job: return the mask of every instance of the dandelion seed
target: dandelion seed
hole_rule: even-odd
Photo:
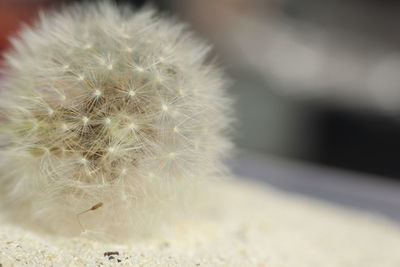
[[[102,92],[98,89],[97,88],[94,92],[94,94],[97,98],[98,97],[102,95]]]
[[[100,202],[96,204],[89,209],[86,210],[81,212],[76,215],[78,222],[82,230],[83,233],[85,230],[85,229],[82,225],[80,221],[80,215],[81,215],[90,211],[93,211],[103,206],[103,204],[104,203]]]
[[[130,124],[129,124],[128,128],[131,130],[135,130],[137,126],[133,123],[132,123]]]
[[[117,148],[113,146],[108,148],[108,152],[112,154],[116,152],[117,150]]]
[[[65,123],[64,122],[61,126],[62,131],[67,131],[69,128],[67,124]]]
[[[83,125],[87,125],[89,121],[89,118],[85,116],[82,117],[82,122],[85,124]]]
[[[80,161],[80,162],[82,165],[86,165],[88,162],[89,161],[85,158],[81,158]]]

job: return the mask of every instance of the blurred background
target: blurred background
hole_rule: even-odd
[[[225,66],[233,82],[229,92],[236,98],[236,111],[238,118],[235,141],[240,150],[232,162],[233,169],[237,174],[260,180],[289,191],[379,212],[400,220],[400,99],[400,2],[393,0],[190,0],[129,1],[117,1],[139,7],[151,3],[162,11],[181,18],[215,47],[214,52],[221,64]],[[40,0],[0,0],[0,50],[5,51],[9,47],[8,38],[24,23],[32,23],[39,9],[78,1]]]

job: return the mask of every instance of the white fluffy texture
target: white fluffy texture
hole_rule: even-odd
[[[5,142],[1,154],[0,200],[2,208],[12,219],[66,235],[77,234],[81,231],[76,215],[98,203],[104,203],[102,207],[81,215],[80,220],[87,233],[99,232],[116,238],[142,234],[153,229],[151,225],[167,220],[164,213],[181,191],[189,191],[191,183],[205,177],[214,177],[221,169],[221,161],[229,146],[225,131],[229,123],[230,103],[224,92],[224,80],[220,71],[206,60],[209,48],[186,31],[183,25],[156,15],[149,9],[134,13],[125,7],[120,9],[106,1],[100,4],[71,6],[57,13],[42,14],[39,21],[34,27],[24,29],[18,39],[13,40],[14,50],[6,55],[6,81],[0,103],[4,116],[1,137]]]

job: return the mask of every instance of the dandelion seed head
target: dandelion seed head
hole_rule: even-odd
[[[47,11],[31,28],[24,29],[14,41],[15,47],[7,53],[4,70],[7,81],[1,91],[0,110],[4,117],[0,139],[5,141],[0,154],[0,208],[10,219],[33,228],[60,234],[78,235],[82,230],[76,220],[76,214],[100,202],[105,206],[82,217],[82,224],[89,230],[101,229],[105,234],[122,239],[154,232],[155,225],[166,222],[166,207],[176,207],[172,202],[180,194],[189,190],[187,185],[199,180],[220,175],[224,167],[222,163],[231,146],[227,134],[231,118],[231,100],[226,96],[224,74],[207,60],[208,47],[181,24],[157,14],[149,8],[134,12],[105,1],[95,4],[76,4],[56,12]]]

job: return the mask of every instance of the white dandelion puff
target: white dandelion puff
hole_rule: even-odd
[[[76,235],[82,233],[101,232],[116,239],[140,235],[164,220],[165,211],[172,207],[171,199],[191,183],[220,174],[223,159],[231,145],[225,133],[230,123],[231,101],[224,91],[225,81],[220,70],[206,60],[209,48],[178,22],[158,15],[149,8],[135,13],[118,7],[108,2],[97,4],[84,4],[67,7],[58,12],[43,13],[36,25],[24,29],[14,41],[14,48],[6,54],[4,73],[6,78],[0,97],[0,108],[2,115],[2,129],[0,135],[3,145],[0,154],[0,205],[2,212],[14,221],[59,234]]]

